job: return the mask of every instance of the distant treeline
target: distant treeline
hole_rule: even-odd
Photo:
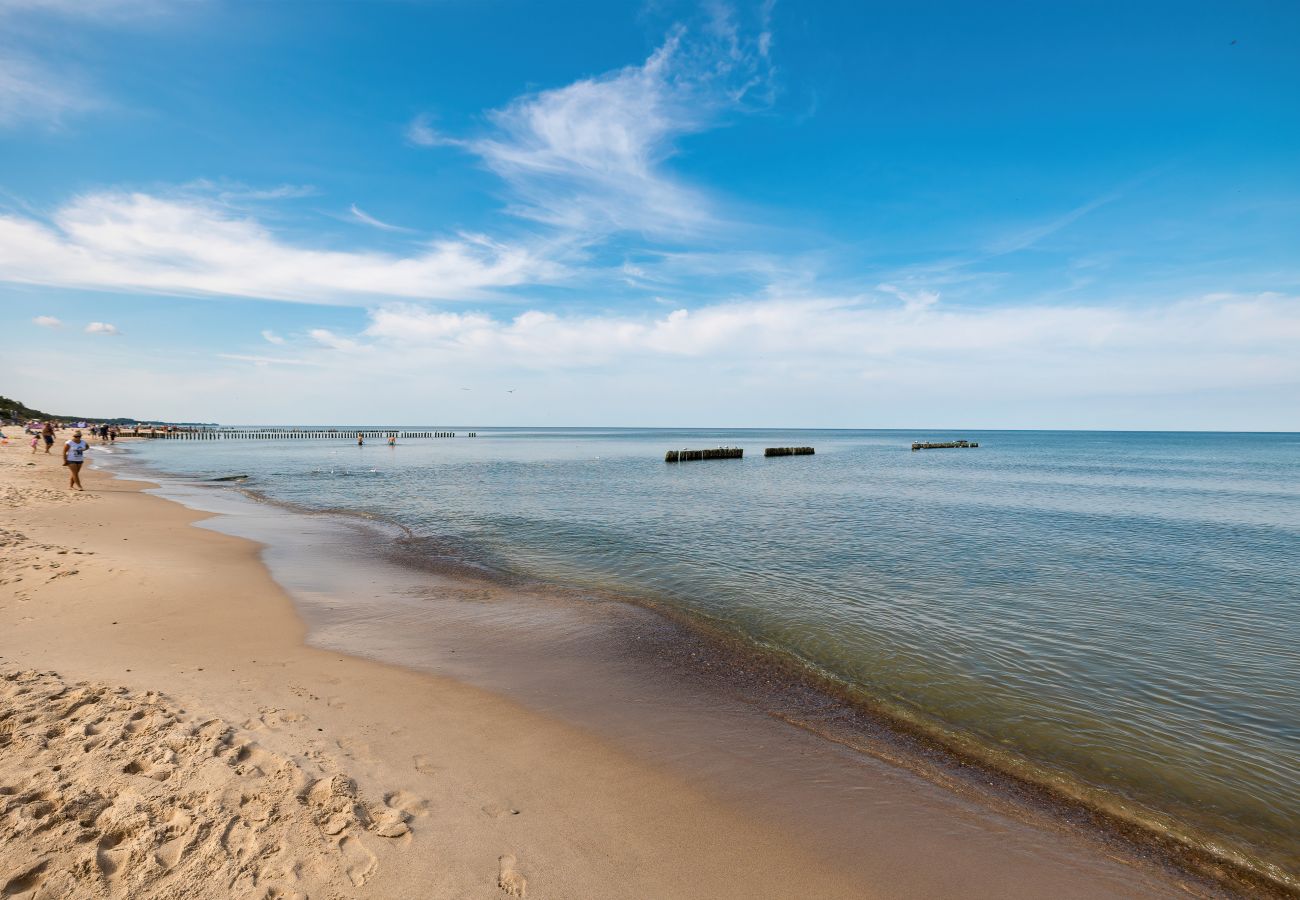
[[[29,407],[19,401],[0,395],[0,420],[22,422],[32,420],[70,422],[104,423],[122,425],[149,422],[156,424],[203,424],[201,423],[175,423],[126,417],[110,418],[91,416],[59,415],[49,413]]]

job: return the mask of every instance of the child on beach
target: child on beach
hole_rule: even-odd
[[[41,440],[40,433],[33,433],[30,440],[31,451],[34,455],[37,452],[38,446]]]

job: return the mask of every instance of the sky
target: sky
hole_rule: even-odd
[[[1300,5],[1288,0],[1105,2],[648,2],[87,0],[0,0],[0,393],[56,413],[235,423],[1300,430]]]

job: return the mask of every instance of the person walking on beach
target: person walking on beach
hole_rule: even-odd
[[[54,429],[51,423],[47,421],[43,425],[41,433],[45,446],[45,453],[50,453],[54,440]]]
[[[39,433],[33,432],[31,436],[30,446],[32,454],[35,454],[41,441],[41,436]]]
[[[64,465],[68,466],[70,478],[69,489],[84,490],[79,477],[79,473],[84,461],[84,455],[88,448],[88,444],[82,438],[81,430],[75,430],[72,439],[66,442],[63,451]]]

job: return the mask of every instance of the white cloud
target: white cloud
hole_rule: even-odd
[[[99,322],[91,322],[85,327],[84,331],[89,334],[97,334],[115,336],[121,333],[117,327],[109,323]]]
[[[273,331],[269,330],[262,330],[261,335],[267,342],[278,345],[281,345],[285,343],[285,339],[283,337],[276,335]]]
[[[625,372],[669,362],[676,378],[714,368],[762,380],[766,372],[801,371],[816,381],[846,378],[949,383],[955,389],[996,380],[1000,390],[1032,391],[1046,385],[1069,392],[1113,390],[1128,394],[1223,384],[1300,382],[1300,299],[1271,294],[1198,299],[1137,309],[1097,306],[940,309],[927,296],[904,293],[902,306],[855,299],[772,299],[676,310],[664,316],[563,316],[532,310],[504,320],[477,312],[449,312],[404,305],[375,310],[357,344],[384,351],[374,358],[393,361],[413,375],[424,360],[437,360],[438,366],[516,368],[538,371],[596,368]],[[327,332],[330,345],[341,338]]]
[[[159,354],[123,355],[111,340],[76,348],[82,368],[65,364],[60,350],[41,371],[14,371],[15,388],[79,398],[109,411],[125,397],[148,416],[230,421],[404,421],[414,415],[437,420],[508,424],[897,427],[918,426],[987,427],[1300,429],[1300,410],[1293,401],[1300,388],[1300,297],[1273,294],[1202,297],[1135,308],[1029,305],[988,308],[936,305],[917,311],[874,293],[864,298],[785,297],[641,314],[559,315],[534,311],[511,316],[400,305],[374,310],[366,327],[323,329],[289,354],[260,356],[246,348],[232,348],[233,361],[162,348]],[[84,365],[94,366],[96,378],[84,380]]]
[[[356,303],[368,298],[457,299],[481,296],[492,289],[557,278],[561,267],[529,246],[502,244],[474,234],[432,241],[406,256],[368,251],[317,250],[288,244],[251,217],[197,198],[170,199],[141,193],[104,192],[81,196],[57,211],[50,224],[17,214],[0,215],[0,281],[69,287],[188,294],[225,295],[317,303]]]
[[[58,328],[62,326],[62,321],[56,317],[43,315],[32,318],[33,323],[41,327],[54,328]]]

